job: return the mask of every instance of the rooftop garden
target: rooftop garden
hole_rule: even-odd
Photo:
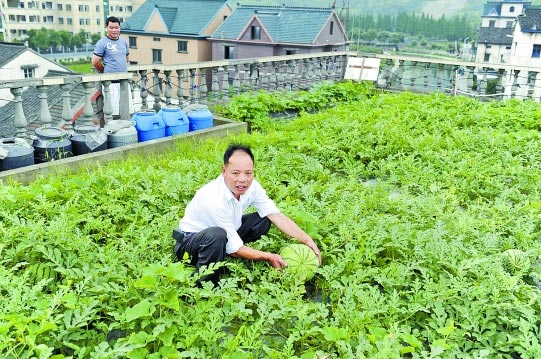
[[[65,176],[41,178],[29,184],[5,183],[0,188],[0,356],[4,358],[427,358],[541,358],[541,270],[539,259],[541,252],[541,111],[537,103],[515,101],[483,103],[464,97],[449,97],[442,94],[384,93],[366,84],[323,84],[312,92],[244,94],[216,112],[250,124],[250,134],[198,142],[179,141],[176,150],[153,157],[132,156],[123,161]],[[197,188],[219,175],[223,151],[231,141],[252,145],[256,158],[256,176],[280,208],[313,236],[322,251],[323,264],[307,283],[270,267],[267,263],[227,259],[227,272],[216,289],[209,284],[199,288],[188,261],[173,261],[171,232]],[[275,253],[293,241],[274,228],[254,247]]]

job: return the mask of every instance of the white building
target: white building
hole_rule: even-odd
[[[117,16],[123,23],[145,0],[80,0],[76,2],[67,0],[0,0],[0,14],[2,21],[2,31],[6,42],[24,39],[28,30],[38,30],[42,28],[67,31],[73,34],[79,33],[82,29],[89,35],[95,33],[103,33],[105,27],[104,19],[109,16]]]
[[[515,0],[503,0],[501,1],[490,1],[485,4],[477,43],[476,62],[480,62],[498,64],[504,64],[509,63],[511,54],[511,49],[513,41],[513,27],[518,16],[524,13],[526,9],[533,8],[531,1]]]
[[[523,14],[518,17],[514,29],[512,41],[513,41],[510,60],[511,64],[529,67],[534,67],[541,68],[541,8],[532,8],[530,9],[526,9]]]
[[[0,78],[2,81],[17,80],[28,78],[42,78],[51,72],[56,72],[64,74],[72,72],[65,67],[60,65],[45,58],[31,49],[28,48],[22,44],[8,43],[4,43],[0,42]],[[0,107],[4,106],[9,100],[14,99],[9,89],[0,89]]]

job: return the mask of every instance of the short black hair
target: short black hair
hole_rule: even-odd
[[[238,144],[234,143],[229,145],[224,154],[223,161],[224,159],[224,165],[228,164],[230,158],[234,152],[239,151],[244,152],[248,154],[252,160],[253,163],[255,164],[254,156],[252,152],[250,147],[246,145]]]
[[[120,21],[117,17],[113,16],[109,16],[105,21],[105,25],[108,26],[110,22],[114,23],[118,23],[120,26]]]

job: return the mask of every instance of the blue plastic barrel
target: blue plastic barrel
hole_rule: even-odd
[[[177,107],[163,107],[158,113],[162,118],[165,125],[165,135],[166,137],[188,132],[189,130],[189,120],[185,113],[181,109]]]
[[[131,120],[136,123],[136,128],[138,135],[138,141],[143,142],[160,138],[165,137],[165,125],[161,117],[154,111],[139,111],[133,115]]]
[[[189,130],[194,131],[212,127],[213,125],[213,115],[209,109],[205,106],[200,106],[190,109],[187,114],[189,121]]]

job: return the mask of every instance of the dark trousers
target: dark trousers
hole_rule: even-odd
[[[189,253],[191,264],[195,266],[197,271],[203,266],[212,263],[220,262],[224,260],[226,253],[227,233],[222,227],[210,227],[197,233],[189,234],[184,239],[177,239],[174,249],[174,253],[178,259],[182,259],[185,253]],[[269,231],[271,223],[267,217],[261,218],[258,213],[251,213],[243,216],[241,225],[237,232],[245,244],[256,241]],[[217,283],[221,271],[216,271],[213,273],[202,277],[201,280],[210,280]]]

